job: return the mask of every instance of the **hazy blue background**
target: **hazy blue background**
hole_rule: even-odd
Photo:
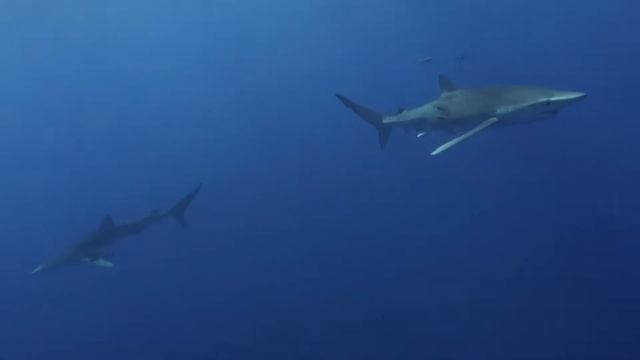
[[[5,0],[0,3],[0,225],[0,357],[4,359],[452,359],[640,359],[640,228],[638,88],[640,56],[639,6],[632,1],[521,0],[357,0],[63,1]],[[460,84],[527,83],[588,92],[589,98],[549,121],[488,131],[438,158],[427,154],[451,136],[436,133],[419,140],[396,131],[386,151],[379,151],[375,131],[333,98],[338,91],[383,112],[416,105],[438,95],[436,74],[445,73]],[[29,273],[46,256],[93,230],[106,212],[127,221],[173,203],[200,182],[205,184],[189,213],[191,227],[186,231],[172,224],[159,225],[117,247],[114,270],[77,266],[36,277]],[[416,63],[423,56],[434,56],[431,64]]]

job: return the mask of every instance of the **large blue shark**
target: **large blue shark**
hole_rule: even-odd
[[[105,249],[118,240],[141,233],[150,225],[160,222],[166,218],[171,218],[183,227],[187,227],[187,222],[185,216],[185,212],[195,197],[200,192],[201,184],[199,186],[182,199],[166,212],[158,211],[154,211],[150,214],[140,219],[128,223],[116,224],[110,215],[106,215],[103,219],[98,229],[90,234],[83,240],[71,245],[59,254],[37,266],[32,272],[33,274],[59,268],[68,265],[85,263],[103,267],[113,267],[113,263],[105,258]]]
[[[492,86],[481,88],[459,88],[447,77],[440,75],[439,80],[441,95],[435,100],[413,109],[401,109],[395,114],[386,116],[353,101],[340,94],[336,94],[340,101],[367,122],[378,130],[380,147],[387,145],[392,126],[417,129],[419,138],[427,131],[440,130],[451,132],[463,132],[462,134],[434,150],[430,155],[435,155],[443,152],[490,126],[496,126],[528,123],[552,115],[556,115],[559,110],[586,97],[585,93],[573,91],[564,91],[541,87],[512,85],[502,86]]]

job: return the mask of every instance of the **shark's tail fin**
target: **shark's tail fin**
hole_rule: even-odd
[[[200,184],[191,192],[172,207],[167,214],[167,215],[171,217],[179,224],[184,227],[187,227],[188,224],[185,215],[187,209],[200,190],[202,185]]]
[[[391,130],[391,126],[383,122],[383,115],[375,111],[356,103],[353,101],[339,94],[335,94],[338,98],[344,105],[352,110],[364,120],[372,125],[377,129],[379,137],[379,143],[381,148],[384,148],[388,141],[390,136]]]

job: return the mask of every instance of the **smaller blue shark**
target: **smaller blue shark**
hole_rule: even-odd
[[[165,212],[155,211],[141,219],[126,223],[116,224],[110,215],[106,215],[103,219],[98,229],[90,234],[87,238],[70,246],[60,254],[45,262],[37,266],[31,273],[34,274],[74,264],[85,263],[103,267],[114,267],[113,263],[105,258],[105,249],[111,245],[116,241],[127,237],[139,234],[145,230],[148,226],[162,221],[166,218],[171,218],[183,227],[187,227],[187,222],[185,216],[185,212],[201,189],[201,184],[177,203],[169,210]]]

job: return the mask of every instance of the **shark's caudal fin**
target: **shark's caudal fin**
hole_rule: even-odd
[[[167,215],[171,217],[179,224],[184,227],[187,227],[188,224],[185,215],[187,209],[195,197],[199,192],[201,188],[202,184],[200,184],[190,193],[173,206]]]
[[[377,129],[379,137],[379,143],[381,148],[384,148],[388,141],[390,136],[391,128],[389,124],[384,124],[383,121],[384,116],[380,114],[375,111],[358,104],[347,98],[339,94],[335,94],[338,98],[344,105],[352,110],[364,120],[372,125]]]

